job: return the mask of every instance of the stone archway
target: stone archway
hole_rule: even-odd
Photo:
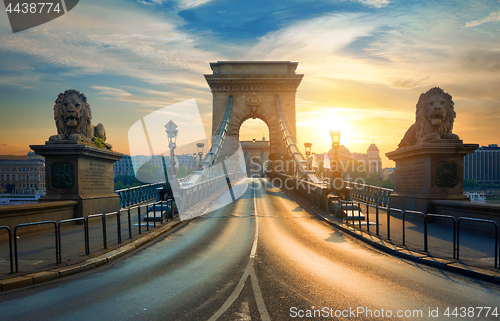
[[[233,109],[228,132],[228,136],[238,139],[240,127],[244,121],[250,118],[258,118],[265,122],[269,128],[270,150],[273,155],[286,157],[286,148],[281,133],[276,105],[276,96],[278,96],[292,132],[296,134],[295,94],[304,75],[294,73],[299,63],[287,61],[220,61],[215,63],[210,63],[213,74],[204,75],[207,82],[211,89],[213,96],[212,134],[215,135],[224,116],[229,96],[233,96]]]

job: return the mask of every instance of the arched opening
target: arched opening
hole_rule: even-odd
[[[267,125],[263,120],[259,119],[246,119],[242,124],[239,129],[239,141],[252,141],[253,139],[260,140],[264,137],[269,142],[269,129]]]
[[[270,149],[269,129],[267,124],[263,121],[259,119],[248,119],[243,121],[238,131],[239,140],[242,147],[246,165],[248,177],[263,177],[269,159]]]

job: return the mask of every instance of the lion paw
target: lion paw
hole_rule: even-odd
[[[85,141],[84,137],[80,134],[71,134],[68,138],[68,140],[74,141],[81,142]]]
[[[58,141],[63,140],[65,139],[64,135],[60,135],[60,134],[58,135],[53,135],[49,137],[49,141]]]
[[[459,136],[455,134],[451,133],[447,133],[442,137],[445,139],[453,139],[458,140],[459,138]]]

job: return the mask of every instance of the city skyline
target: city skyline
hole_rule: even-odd
[[[206,134],[211,134],[211,91],[202,75],[211,73],[209,62],[228,60],[274,60],[299,62],[297,73],[305,75],[296,95],[297,135],[301,150],[305,141],[313,142],[313,152],[321,153],[329,149],[331,142],[327,130],[332,127],[344,127],[341,142],[353,152],[365,152],[370,143],[377,143],[384,167],[393,166],[384,153],[394,150],[415,117],[415,105],[420,94],[437,85],[453,96],[457,114],[454,131],[466,143],[493,144],[500,113],[500,93],[496,89],[500,83],[500,5],[494,1],[399,1],[377,0],[343,1],[306,1],[231,3],[212,0],[156,1],[83,1],[67,14],[50,22],[22,32],[12,33],[5,10],[0,15],[0,112],[0,155],[25,155],[31,144],[43,144],[56,130],[52,114],[53,103],[59,93],[71,88],[84,92],[92,109],[94,124],[103,123],[106,128],[108,139],[116,151],[129,154],[127,131],[139,119],[164,107],[195,98]],[[250,120],[243,124],[239,139],[244,140],[269,136],[267,127],[259,120]]]

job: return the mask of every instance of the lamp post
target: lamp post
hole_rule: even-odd
[[[309,158],[311,154],[312,143],[308,142],[306,143],[304,143],[305,149],[305,153],[307,160],[307,170],[311,169],[310,168],[310,165]]]
[[[334,172],[333,170],[333,175],[332,179],[340,178],[341,176],[339,172],[339,164],[338,149],[340,146],[341,129],[333,129],[329,131],[332,141],[332,147],[334,150],[335,154],[336,168]]]
[[[174,178],[176,177],[175,165],[175,161],[174,157],[175,157],[174,151],[176,147],[176,140],[178,133],[177,127],[178,127],[171,119],[165,126],[168,139],[169,143],[170,155],[170,165],[171,177]]]
[[[203,153],[204,143],[196,143],[197,147],[199,159],[199,165],[197,170],[199,171],[203,170],[202,165],[202,159]]]

